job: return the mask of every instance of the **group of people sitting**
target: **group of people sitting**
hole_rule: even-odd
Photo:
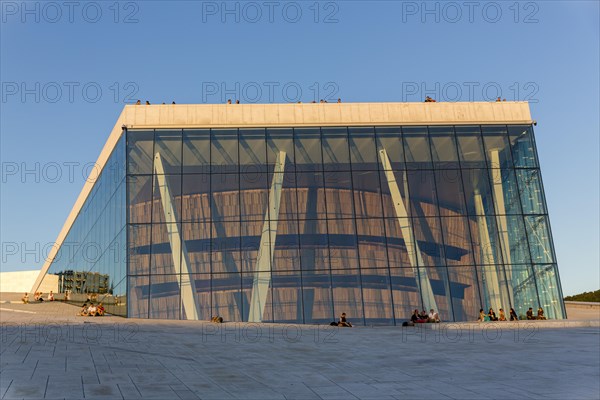
[[[43,293],[41,292],[35,292],[34,295],[34,301],[41,302],[46,301],[43,297]],[[22,301],[25,305],[29,303],[29,295],[26,291],[23,297],[22,296]],[[53,301],[55,300],[54,296],[53,291],[50,291],[47,298],[47,301]]]
[[[102,304],[103,303],[98,303],[97,307],[93,302],[87,303],[87,302],[83,304],[82,308],[79,313],[78,316],[101,316],[105,315],[105,309]]]
[[[491,306],[486,314],[483,309],[480,309],[479,315],[478,322],[495,321],[506,321],[508,320],[503,309],[500,307],[498,317],[496,314]],[[545,320],[544,311],[540,306],[538,309],[537,316],[533,316],[533,309],[530,307],[526,314],[526,320]],[[515,311],[514,308],[510,308],[509,317],[510,321],[518,321],[519,317]]]
[[[500,307],[498,317],[492,307],[490,307],[488,313],[486,314],[483,309],[480,309],[479,315],[478,322],[495,321],[507,321],[507,317],[503,308]],[[509,315],[510,321],[514,321],[518,320],[518,316],[513,308],[510,308]]]
[[[429,315],[424,309],[419,313],[418,309],[415,309],[410,319],[412,323],[437,323],[441,322],[438,313],[434,309],[430,309]]]
[[[546,320],[546,318],[544,315],[544,311],[540,306],[537,311],[537,316],[534,316],[532,307],[530,307],[527,312],[526,315],[526,319],[529,320]]]

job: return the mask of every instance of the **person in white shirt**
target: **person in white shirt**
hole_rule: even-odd
[[[428,322],[436,323],[440,321],[438,313],[433,310],[435,309],[430,309],[430,313],[428,315]]]
[[[96,316],[97,312],[97,307],[93,304],[95,303],[91,303],[88,309],[88,315],[91,316]]]
[[[48,296],[48,301],[54,301],[54,298],[53,291],[50,291],[49,295]]]

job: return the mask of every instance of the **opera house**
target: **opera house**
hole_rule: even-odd
[[[229,321],[320,324],[331,322],[343,312],[356,325],[394,325],[408,319],[414,309],[436,309],[443,321],[476,320],[480,309],[514,309],[522,316],[529,307],[543,307],[548,318],[561,319],[565,314],[529,107],[525,102],[461,103],[363,103],[172,105],[125,105],[98,159],[99,176],[86,182],[32,291],[49,275],[59,275],[59,297],[67,291],[69,300],[79,304],[89,296],[103,302],[108,312],[126,317],[207,320],[218,315]],[[90,274],[96,274],[95,284],[88,284]]]

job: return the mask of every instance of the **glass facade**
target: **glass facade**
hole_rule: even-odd
[[[126,221],[126,139],[123,135],[118,142],[100,174],[93,169],[88,180],[93,180],[94,186],[60,248],[47,273],[58,276],[58,298],[66,299],[75,304],[81,304],[88,299],[96,303],[102,302],[107,312],[116,315],[127,316]]]
[[[102,174],[68,237],[90,237],[101,255],[96,262],[88,262],[82,250],[51,265],[51,274],[72,271],[93,272],[108,278],[96,291],[115,304],[114,313],[138,318],[191,319],[207,320],[218,314],[227,321],[329,323],[344,311],[355,325],[394,325],[408,319],[414,309],[436,309],[443,321],[477,320],[479,308],[514,308],[519,315],[541,306],[548,318],[564,318],[565,313],[532,127],[527,125],[478,126],[406,126],[126,130],[109,162],[118,178]],[[109,258],[111,246],[125,249],[126,257]]]

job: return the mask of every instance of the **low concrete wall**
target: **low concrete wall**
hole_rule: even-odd
[[[576,309],[574,308],[583,309],[596,309],[600,310],[600,302],[588,302],[568,301],[564,301],[565,305],[567,308]]]
[[[568,319],[571,320],[600,320],[600,303],[590,302],[583,302],[565,301],[565,305]]]

